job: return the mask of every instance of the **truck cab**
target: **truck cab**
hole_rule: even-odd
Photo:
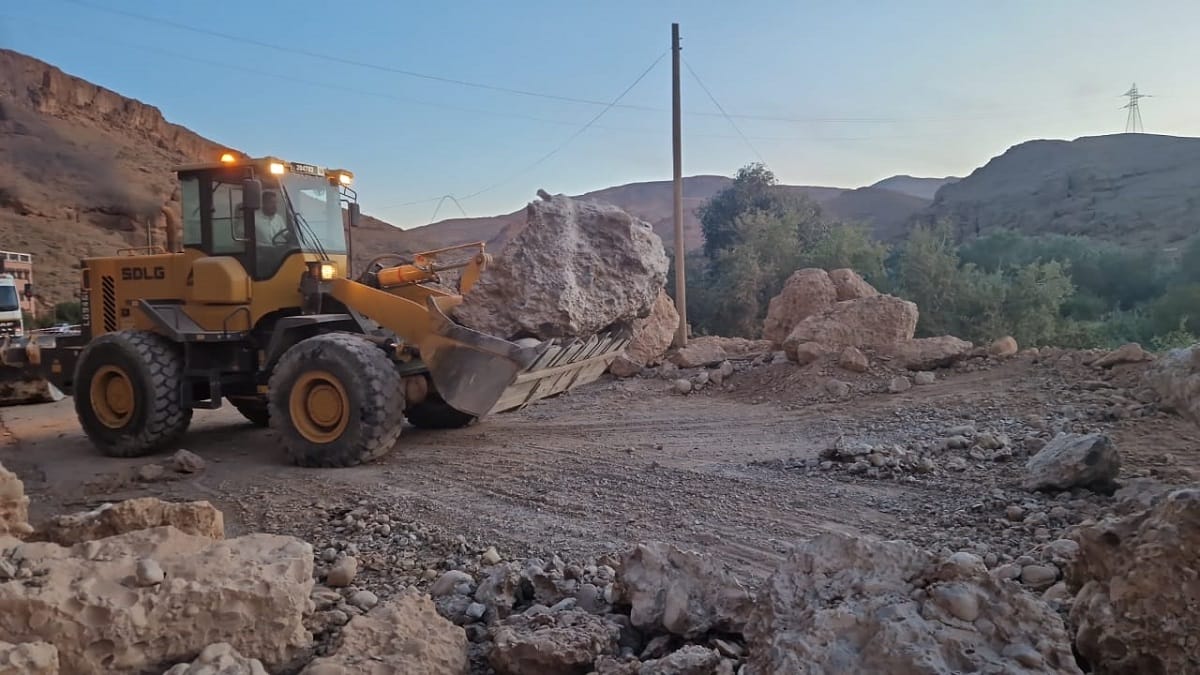
[[[25,333],[25,329],[19,293],[17,287],[17,282],[13,274],[3,273],[0,277],[0,337],[22,337]]]

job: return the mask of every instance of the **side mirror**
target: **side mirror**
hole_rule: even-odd
[[[358,227],[360,223],[361,213],[359,203],[353,202],[348,205],[349,225],[352,227]]]
[[[254,179],[244,179],[242,182],[242,207],[247,210],[256,210],[261,208],[262,202],[262,184],[260,180]]]

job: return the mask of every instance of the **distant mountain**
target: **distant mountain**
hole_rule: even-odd
[[[935,178],[921,177],[915,177],[907,175],[898,175],[881,180],[869,187],[889,190],[916,197],[929,201],[933,200],[937,191],[943,186],[961,180],[956,177]]]
[[[894,242],[904,238],[909,230],[909,225],[914,215],[920,212],[930,204],[928,199],[887,189],[873,186],[844,191],[824,204],[823,208],[828,212],[848,221],[869,224],[871,232],[876,239],[887,242]]]
[[[1200,221],[1200,138],[1139,134],[1118,134],[1069,140],[1037,140],[1016,145],[959,181],[940,188],[933,203],[918,215],[917,222],[950,219],[964,238],[1006,228],[1032,234],[1045,233],[1078,234],[1135,246],[1165,246],[1197,234]]]

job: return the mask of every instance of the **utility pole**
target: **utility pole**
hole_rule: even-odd
[[[1129,98],[1129,103],[1122,107],[1128,110],[1125,133],[1141,133],[1143,130],[1142,121],[1140,113],[1139,99],[1152,96],[1140,93],[1135,82],[1128,91],[1121,96]]]
[[[685,271],[686,251],[683,228],[683,194],[681,138],[680,48],[679,23],[672,23],[672,75],[673,169],[674,207],[673,212],[674,226],[675,272],[675,299],[679,320],[675,338],[675,346],[680,347],[686,346],[688,337],[688,325],[686,307],[686,284]]]

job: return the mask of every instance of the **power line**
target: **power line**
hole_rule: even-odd
[[[754,154],[764,165],[768,164],[762,155],[741,130],[731,117],[727,113],[698,75],[693,69],[685,58],[683,62],[688,71],[696,81],[700,87],[729,123],[734,130],[741,138]]]
[[[1136,83],[1133,83],[1128,91],[1123,96],[1129,98],[1129,102],[1122,108],[1128,109],[1126,125],[1125,129],[1126,133],[1139,133],[1143,132],[1143,128],[1139,104],[1139,99],[1152,96],[1139,93]]]
[[[437,215],[445,201],[449,200],[454,203],[462,214],[464,218],[469,218],[469,217],[465,210],[456,198],[452,195],[447,194],[440,199],[430,219],[430,223],[435,222]]]

